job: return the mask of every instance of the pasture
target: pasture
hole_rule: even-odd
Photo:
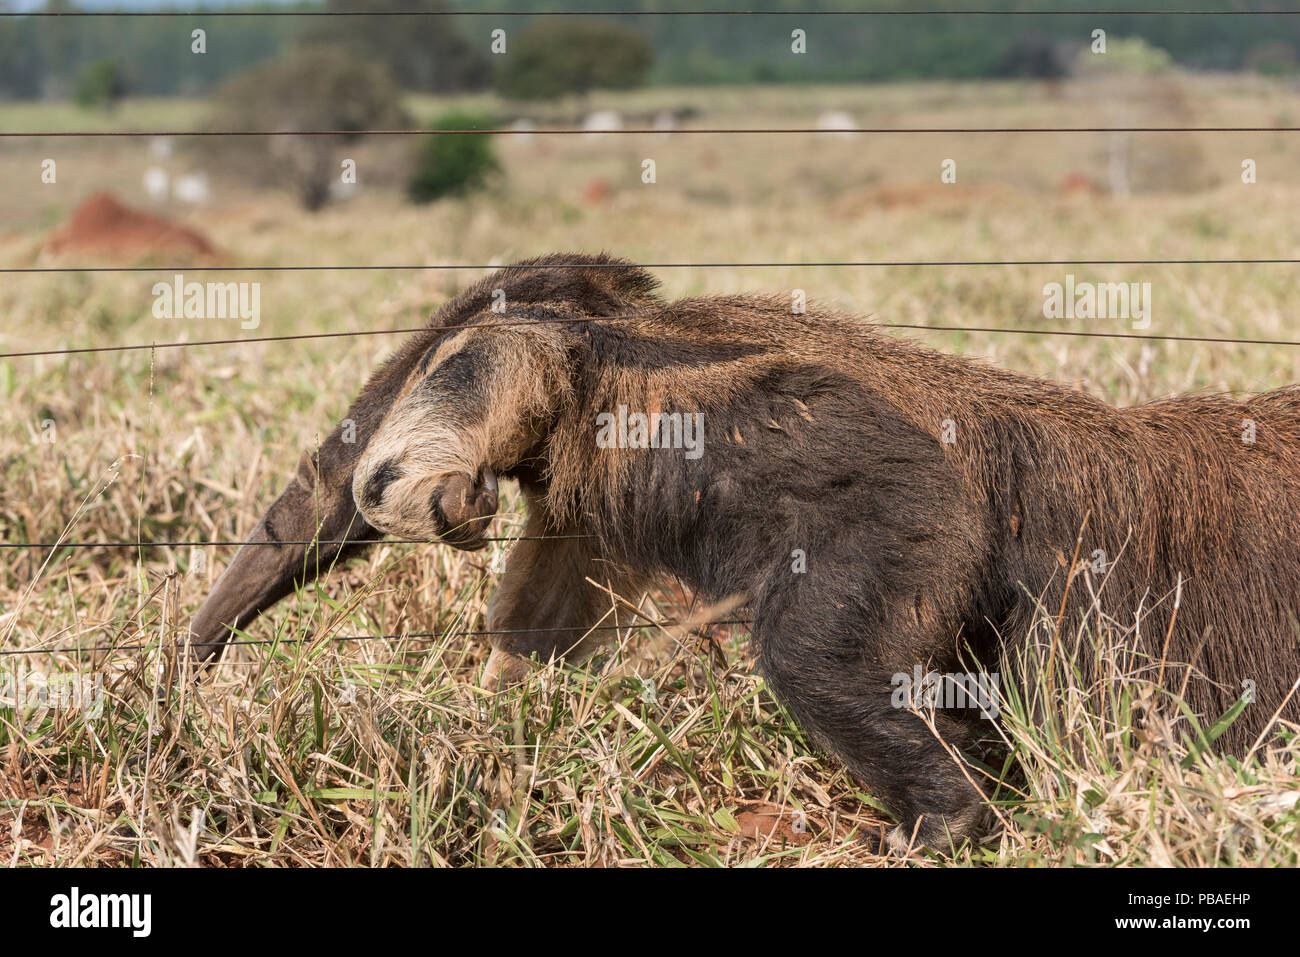
[[[48,864],[365,865],[888,865],[879,842],[889,816],[836,765],[812,749],[754,676],[743,627],[721,626],[702,636],[665,626],[632,632],[583,668],[545,671],[499,696],[478,686],[488,646],[478,631],[504,546],[471,556],[440,545],[387,544],[283,603],[247,629],[253,644],[232,648],[214,675],[167,702],[159,698],[159,646],[182,632],[234,547],[72,547],[65,543],[239,542],[400,337],[389,333],[0,358],[0,538],[0,651],[58,647],[61,653],[0,657],[0,670],[77,671],[102,678],[102,711],[0,710],[0,862]],[[1294,259],[1300,246],[1300,136],[1286,132],[1134,133],[1121,145],[1106,133],[687,134],[498,136],[502,174],[484,193],[419,207],[405,201],[395,174],[414,137],[357,142],[358,194],[311,215],[291,199],[208,167],[203,142],[177,138],[161,160],[150,137],[0,140],[0,268],[0,287],[0,353],[411,329],[482,270],[383,267],[491,266],[550,251],[605,251],[653,266],[665,296],[797,290],[878,323],[1002,331],[897,331],[943,349],[1068,383],[1122,405],[1186,391],[1252,393],[1300,381],[1300,346],[1153,338],[1300,340],[1300,290],[1293,263],[1137,264],[1133,260]],[[1300,738],[1281,728],[1239,764],[1199,752],[1177,707],[1136,677],[1118,675],[1105,689],[1081,687],[1066,657],[1033,665],[1003,707],[1006,762],[974,772],[996,807],[993,836],[954,855],[919,853],[911,863],[995,865],[1295,865],[1300,862]],[[618,110],[632,127],[677,110],[684,128],[814,127],[826,111],[845,111],[863,128],[1300,125],[1300,88],[1258,77],[1172,77],[1140,86],[1113,81],[651,90],[590,96],[585,108]],[[205,234],[228,266],[351,268],[203,274],[192,259],[44,251],[45,240],[86,196],[102,191]],[[189,129],[200,121],[200,102],[128,101],[113,114],[0,104],[0,131]],[[260,282],[260,323],[155,317],[153,285],[174,277]],[[1045,319],[1043,286],[1066,279],[1151,284],[1151,327],[1136,332],[1128,319]],[[206,205],[152,204],[141,183],[145,168],[210,172],[213,198]],[[1124,625],[1092,620],[1067,624],[1060,646],[1083,655],[1124,642]],[[479,96],[408,103],[422,121],[453,105],[517,116],[512,106]],[[619,596],[669,620],[687,612],[689,595]],[[572,105],[526,114],[541,127],[578,123]],[[1128,156],[1130,195],[1110,191],[1115,150]],[[1110,265],[1009,264],[1005,261],[1128,260]],[[150,267],[132,272],[63,271],[89,265]],[[41,184],[43,159],[57,160],[57,183]],[[1051,688],[1051,723],[1031,721]],[[956,183],[940,184],[944,160],[956,162]],[[1241,182],[1245,159],[1255,160],[1257,183]],[[1047,329],[1112,336],[1017,335]],[[656,182],[642,183],[643,160],[655,160]],[[504,519],[493,534],[507,536],[523,522]]]

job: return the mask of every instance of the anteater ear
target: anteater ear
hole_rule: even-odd
[[[316,458],[316,453],[308,451],[303,453],[297,466],[297,480],[306,490],[313,490],[316,486],[318,479],[318,474]]]

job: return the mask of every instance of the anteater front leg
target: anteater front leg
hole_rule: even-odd
[[[557,526],[550,518],[540,491],[523,485],[529,515],[522,540],[513,544],[502,579],[487,607],[486,622],[493,648],[484,677],[485,688],[511,683],[527,674],[529,658],[545,663],[552,660],[580,661],[617,635],[618,626],[632,624],[637,616],[615,602],[610,593],[634,601],[633,583],[626,571],[602,559],[593,539],[584,537],[581,527]]]
[[[918,843],[945,850],[969,836],[980,814],[979,796],[951,756],[922,719],[899,703],[897,675],[914,676],[916,664],[928,673],[933,662],[918,659],[918,650],[952,644],[939,636],[921,635],[914,611],[864,607],[861,592],[830,600],[813,588],[801,602],[798,587],[771,593],[755,607],[754,635],[760,667],[775,696],[810,737],[839,760],[900,819],[900,826],[889,838],[895,848],[908,845],[915,830]],[[956,713],[939,708],[933,711],[935,726],[949,747],[964,749],[972,743],[975,712]]]

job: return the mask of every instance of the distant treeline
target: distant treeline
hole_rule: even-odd
[[[693,8],[686,0],[482,0],[444,5],[443,0],[307,0],[303,2],[219,6],[221,10],[533,10],[593,9],[593,19],[613,21],[646,37],[655,55],[648,81],[663,84],[950,79],[1060,74],[1097,27],[1114,37],[1140,36],[1189,69],[1293,71],[1300,48],[1300,16],[1193,16],[1174,14],[1032,16],[813,16],[809,10],[868,8],[878,11],[915,11],[918,0],[830,0],[822,5],[792,0],[708,0],[708,9],[779,11],[779,16],[613,16],[600,14],[599,7],[649,11]],[[434,90],[471,89],[492,85],[496,64],[489,50],[492,30],[503,27],[513,37],[528,25],[529,19],[485,16],[423,17],[229,17],[214,13],[193,17],[41,18],[0,16],[0,97],[70,96],[89,69],[112,60],[126,95],[199,94],[295,41],[310,38],[344,42],[369,57],[386,61],[404,87]],[[1143,7],[1212,10],[1242,6],[1232,0],[1147,0]],[[1054,0],[972,0],[980,9],[1050,10]],[[1069,0],[1070,9],[1115,8],[1116,0]],[[191,30],[206,30],[206,54],[191,53]],[[791,53],[791,31],[806,30],[807,53]],[[49,0],[47,10],[75,10],[73,0]]]

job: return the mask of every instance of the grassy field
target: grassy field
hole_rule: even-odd
[[[496,696],[479,687],[487,643],[457,633],[480,628],[501,554],[464,555],[436,545],[385,545],[257,621],[248,637],[279,644],[234,648],[215,676],[165,704],[157,698],[159,645],[182,631],[233,548],[6,548],[0,556],[0,649],[113,647],[121,650],[0,658],[0,667],[102,675],[103,712],[0,710],[0,861],[7,864],[408,865],[888,865],[879,842],[890,817],[832,762],[820,757],[765,692],[741,630],[717,629],[711,638],[646,628],[580,669],[540,671],[524,686]],[[1108,192],[1109,134],[692,135],[501,137],[502,176],[485,194],[418,208],[405,202],[392,176],[414,142],[392,139],[358,144],[359,195],[316,214],[209,165],[202,143],[156,159],[149,139],[0,139],[0,267],[147,265],[159,272],[8,272],[0,283],[0,353],[412,327],[481,270],[386,270],[241,273],[261,282],[261,326],[243,331],[236,320],[154,319],[152,286],[186,261],[49,255],[42,245],[82,199],[101,189],[202,231],[235,266],[500,264],[552,250],[607,251],[646,263],[1295,258],[1300,247],[1300,137],[1275,132],[1131,134],[1132,195]],[[368,336],[1,359],[0,525],[5,543],[240,540],[290,477],[299,455],[326,434],[397,336]],[[1006,762],[971,771],[994,803],[988,839],[950,854],[918,853],[910,863],[1004,865],[1295,865],[1300,862],[1300,738],[1281,732],[1236,764],[1191,747],[1174,703],[1122,673],[1104,689],[1082,687],[1064,655],[1049,680],[1039,660],[1003,705]],[[798,289],[883,324],[1131,333],[1127,320],[1045,320],[1042,287],[1066,278],[1152,283],[1152,336],[1295,339],[1300,290],[1291,265],[722,266],[656,269],[667,295]],[[1138,83],[657,90],[589,99],[640,126],[663,110],[690,110],[691,127],[815,126],[824,110],[845,110],[867,127],[1192,125],[1283,126],[1300,122],[1300,90],[1259,78],[1175,77]],[[1300,380],[1300,348],[1235,343],[912,330],[936,346],[1069,383],[1123,405],[1190,390],[1253,393]],[[28,104],[0,106],[0,131],[191,128],[202,120],[201,103],[129,102],[112,115]],[[140,177],[151,164],[210,173],[214,197],[207,206],[150,206]],[[527,113],[484,97],[453,104],[418,97],[409,107],[421,119],[461,104],[542,123],[575,123],[572,105]],[[1065,649],[1124,641],[1093,620],[1060,636]],[[678,614],[682,595],[627,596],[652,613]],[[44,158],[58,161],[57,184],[39,182]],[[1241,183],[1242,160],[1256,160],[1258,183]],[[956,161],[957,184],[939,184],[944,160]],[[641,183],[643,159],[656,160],[657,183]],[[1030,720],[1049,701],[1047,726]]]

